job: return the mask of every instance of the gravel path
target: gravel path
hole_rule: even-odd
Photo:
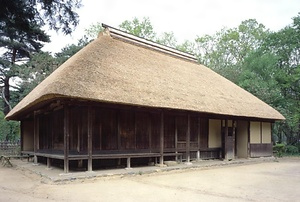
[[[201,169],[191,169],[180,171],[174,171],[151,174],[147,174],[128,176],[106,177],[87,179],[81,179],[73,181],[56,183],[46,181],[41,177],[27,170],[22,169],[10,168],[0,166],[0,201],[28,201],[32,202],[39,201],[141,201],[145,202],[148,201],[299,201],[300,197],[300,158],[285,158],[278,161],[273,161],[248,164],[235,164],[226,166]]]

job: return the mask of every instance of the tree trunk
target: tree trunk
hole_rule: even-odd
[[[5,78],[4,79],[4,90],[3,95],[4,99],[3,97],[4,110],[3,111],[5,115],[7,115],[11,109],[11,107],[9,103],[10,101],[10,93],[9,89],[10,85],[9,84],[9,79],[11,78],[7,77]]]

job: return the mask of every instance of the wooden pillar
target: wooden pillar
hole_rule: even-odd
[[[177,117],[175,117],[175,153],[178,153],[178,137],[177,122]],[[175,160],[178,161],[178,157],[176,154]]]
[[[149,114],[148,127],[149,141],[149,151],[152,152],[152,119],[151,114]]]
[[[64,106],[64,172],[67,173],[69,172],[69,124],[69,119],[70,111],[69,106]]]
[[[163,164],[163,160],[164,146],[164,114],[162,110],[161,115],[161,119],[160,123],[161,121],[160,126],[161,124],[160,131],[160,163],[161,167]]]
[[[186,140],[186,160],[188,164],[190,161],[190,116],[188,113],[187,118],[187,125]]]
[[[129,156],[127,159],[127,169],[131,169],[131,158]]]
[[[88,145],[88,171],[92,171],[92,131],[93,123],[92,125],[93,119],[93,115],[92,108],[90,107],[88,107],[88,125],[87,123],[88,127],[88,141],[87,139]]]
[[[199,162],[200,158],[200,143],[201,145],[200,140],[200,132],[201,132],[200,128],[201,126],[200,121],[201,121],[199,117],[198,116],[197,125],[198,125],[197,132],[198,144],[197,159]]]
[[[24,149],[23,150],[24,136],[24,121],[21,121],[20,126],[20,143],[21,149],[20,147],[21,151],[21,153]]]
[[[117,146],[118,150],[121,150],[121,143],[120,128],[120,111],[118,110],[117,109],[116,114],[117,118],[116,116],[117,122]]]
[[[263,136],[262,138],[262,129],[263,125],[261,121],[260,123],[260,144],[264,143],[262,141]]]
[[[250,144],[250,134],[251,136],[250,131],[250,121],[248,121],[248,135],[247,150],[247,158],[250,158],[251,157]]]
[[[224,152],[225,152],[224,156],[225,160],[228,160],[227,150],[227,146],[228,142],[227,144],[228,139],[227,141],[228,137],[228,119],[225,119],[225,132],[224,136],[225,134],[224,141]]]
[[[50,168],[51,166],[51,160],[48,156],[47,158],[47,168]]]
[[[37,116],[37,112],[34,112],[34,164],[35,164],[39,163],[37,161],[37,155],[36,155],[38,147],[38,143],[39,129],[39,117]]]
[[[79,117],[80,118],[79,116],[76,117],[77,129],[77,152],[80,152],[81,146],[81,129],[80,124],[81,126],[79,119],[80,121]]]

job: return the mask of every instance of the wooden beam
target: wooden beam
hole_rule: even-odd
[[[160,123],[161,121],[160,126],[161,124],[160,131],[160,165],[163,166],[163,160],[164,144],[164,114],[162,110],[161,114],[161,118]]]
[[[187,118],[187,125],[186,140],[186,160],[188,164],[190,161],[190,116],[188,113]]]
[[[88,116],[87,120],[88,124],[87,123],[88,127],[88,135],[87,139],[88,137],[87,143],[88,141],[88,171],[92,171],[92,145],[93,147],[92,142],[92,136],[93,120],[93,113],[91,107],[88,107]]]
[[[68,105],[64,106],[64,172],[67,173],[69,172],[69,124],[70,126],[69,121],[70,110]]]

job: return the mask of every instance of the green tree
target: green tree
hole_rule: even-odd
[[[239,77],[241,70],[240,68],[246,57],[254,51],[258,49],[263,45],[264,39],[268,36],[269,32],[265,27],[265,26],[259,23],[254,19],[248,19],[250,20],[243,21],[238,27],[229,29],[223,29],[215,34],[210,36],[211,35],[206,35],[202,37],[198,37],[196,40],[196,53],[198,57],[199,62],[213,69],[227,78],[237,83],[236,79]]]
[[[149,18],[148,17],[144,17],[143,20],[139,20],[139,19],[135,17],[132,21],[126,20],[119,25],[120,29],[122,29],[122,30],[130,33],[136,36],[150,40],[155,40],[156,34],[154,31],[153,27]]]
[[[293,23],[290,25],[277,32],[272,33],[267,39],[265,43],[265,51],[269,51],[277,57],[276,65],[274,66],[276,69],[274,76],[279,86],[281,95],[284,96],[284,101],[281,105],[282,111],[285,116],[287,120],[279,125],[278,129],[281,133],[280,137],[285,136],[288,144],[296,144],[300,139],[300,54],[300,40],[299,42],[300,34],[300,15],[293,18]],[[284,139],[280,138],[280,142]]]
[[[8,113],[13,105],[17,102],[20,97],[27,93],[27,91],[20,95],[22,87],[13,88],[10,83],[13,78],[21,78],[26,62],[30,61],[34,54],[39,52],[45,42],[50,42],[50,38],[41,28],[47,24],[50,29],[59,30],[66,34],[70,34],[71,32],[78,23],[78,16],[75,9],[80,7],[80,1],[76,0],[57,1],[51,0],[0,0],[0,46],[1,50],[0,63],[0,96],[3,104],[0,108],[1,109],[0,124],[0,138],[7,140],[13,140],[18,138],[19,130],[18,122],[8,121],[10,122],[4,121],[4,115]],[[32,73],[31,76],[34,77],[38,73]],[[30,81],[30,78],[25,78],[29,81]]]
[[[161,34],[159,38],[156,39],[156,42],[163,45],[175,48],[177,45],[177,41],[173,32],[165,32]]]
[[[15,141],[19,139],[20,129],[19,122],[15,121],[8,121],[4,120],[5,115],[4,114],[1,110],[0,112],[0,141]]]
[[[23,2],[20,2],[26,9],[19,11],[24,13],[20,14],[26,17],[18,19],[14,13],[10,13],[10,15],[0,21],[0,28],[1,32],[0,39],[0,47],[4,48],[5,52],[1,55],[0,60],[0,72],[2,95],[1,93],[4,103],[3,110],[6,115],[11,109],[10,100],[10,78],[18,76],[19,63],[30,58],[30,53],[40,50],[42,46],[42,42],[50,42],[49,38],[44,31],[40,30],[40,26],[36,21],[32,20],[33,17],[29,7]]]
[[[14,100],[18,102],[22,99],[35,87],[42,81],[59,66],[58,62],[50,53],[46,52],[37,52],[39,53],[32,54],[30,61],[25,64],[23,64],[21,69],[19,73],[19,77],[21,78],[21,81],[19,82]]]
[[[35,1],[31,0],[27,1],[23,0],[1,0],[0,15],[0,48],[2,48],[4,53],[0,57],[0,75],[1,97],[3,101],[3,111],[5,115],[11,110],[10,97],[10,78],[17,77],[22,63],[28,61],[33,53],[40,51],[43,45],[43,42],[50,42],[49,36],[42,30],[42,27],[47,24],[51,29],[57,30],[61,29],[65,34],[69,34],[78,23],[78,16],[74,9],[80,7],[80,2],[76,0],[68,0],[63,2],[40,0]]]
[[[35,87],[47,77],[56,69],[67,60],[88,44],[88,40],[85,36],[84,38],[80,39],[77,44],[73,44],[65,46],[60,52],[56,53],[54,58],[49,52],[40,52],[33,54],[30,61],[22,65],[21,71],[19,72],[19,76],[21,80],[12,95],[15,96],[13,100],[18,102],[24,97]]]
[[[258,97],[278,110],[286,117],[286,121],[275,123],[273,129],[273,133],[276,139],[280,142],[286,142],[289,144],[296,144],[300,139],[300,55],[300,15],[292,19],[294,20],[292,24],[277,32],[271,32],[262,25],[252,19],[244,21],[236,28],[224,29],[213,35],[207,35],[196,38],[196,52],[200,62],[208,66]]]
[[[186,40],[181,44],[176,45],[176,49],[180,50],[181,51],[193,54],[195,54],[196,50],[196,47],[194,42],[187,40]]]
[[[85,36],[78,40],[77,44],[71,44],[64,47],[63,47],[61,51],[55,54],[55,57],[58,65],[60,65],[64,63],[64,62],[75,54],[90,42],[88,38]]]
[[[98,34],[104,30],[102,26],[102,23],[98,22],[94,24],[92,24],[86,29],[85,30],[86,37],[89,39],[94,39],[98,37]]]

